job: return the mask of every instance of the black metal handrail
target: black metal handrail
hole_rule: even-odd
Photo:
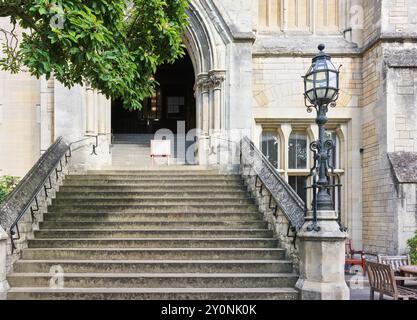
[[[35,212],[40,211],[38,200],[38,196],[43,188],[46,199],[48,196],[48,190],[52,189],[51,175],[55,172],[57,181],[59,177],[59,173],[63,172],[62,160],[65,159],[65,163],[68,164],[68,160],[72,155],[72,145],[82,142],[92,138],[96,138],[96,143],[93,147],[93,154],[97,155],[96,150],[98,146],[98,136],[91,136],[68,144],[62,137],[59,137],[42,155],[35,164],[15,188],[6,198],[3,204],[0,208],[0,224],[5,230],[9,229],[12,247],[12,253],[16,248],[15,241],[20,239],[20,233],[18,224],[29,208],[33,219]],[[36,206],[36,209],[33,208],[33,202]]]
[[[260,188],[265,188],[269,191],[270,195],[269,207],[275,210],[275,216],[276,214],[278,207],[289,222],[289,229],[296,233],[300,230],[304,223],[304,202],[292,188],[279,174],[276,169],[264,155],[254,144],[248,137],[244,137],[241,141],[241,166],[248,166],[255,171],[256,176],[255,187]],[[275,208],[271,206],[273,200],[276,204]],[[257,185],[259,180],[262,185]],[[289,235],[289,231],[288,229],[287,235]]]

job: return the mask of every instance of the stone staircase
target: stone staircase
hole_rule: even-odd
[[[111,149],[112,159],[112,168],[116,168],[149,167],[153,165],[150,157],[150,148],[151,140],[155,138],[154,135],[148,134],[115,134],[114,137]],[[178,135],[174,135],[171,139],[171,152],[173,156],[170,159],[170,164],[179,165],[183,165],[188,161],[190,165],[196,162],[194,158],[188,155],[189,159],[185,160],[185,151],[195,142],[191,141],[187,141],[184,136]],[[166,166],[167,160],[164,158],[156,158],[155,163]],[[179,141],[183,143],[183,147],[178,146]],[[184,150],[178,150],[179,148],[183,148]]]
[[[298,277],[293,271],[292,263],[285,258],[286,254],[272,234],[253,201],[245,191],[240,176],[220,174],[217,170],[189,170],[185,166],[183,170],[133,171],[92,171],[84,175],[68,175],[40,224],[40,229],[22,252],[21,258],[14,265],[14,273],[7,275],[11,289],[8,294],[8,299],[197,299],[266,299],[271,300],[298,299],[298,292],[293,288]],[[55,288],[60,276],[56,271],[63,272],[63,288]]]
[[[112,157],[112,166],[117,167],[127,167],[138,166],[138,164],[142,164],[146,166],[151,166],[150,149],[150,141],[153,137],[153,135],[141,134],[115,134],[113,142],[111,149]]]

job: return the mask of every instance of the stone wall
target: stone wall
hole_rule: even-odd
[[[279,241],[279,246],[285,249],[287,257],[293,264],[295,272],[298,272],[299,266],[299,256],[297,244],[294,244],[294,233],[288,230],[289,224],[288,220],[280,210],[276,210],[278,215],[274,216],[274,210],[269,207],[270,193],[264,188],[261,190],[255,187],[256,177],[250,169],[241,167],[240,172],[246,186],[247,190],[254,198],[264,219],[268,222],[269,229],[273,231],[274,235]]]
[[[362,46],[365,47],[368,45],[378,37],[379,37],[381,30],[381,26],[382,10],[381,6],[382,0],[362,0],[363,12],[363,25],[362,23],[363,41]]]
[[[363,132],[363,207],[364,241],[365,249],[369,251],[396,254],[406,252],[406,240],[411,237],[416,228],[415,215],[417,211],[415,204],[415,189],[411,186],[397,186],[393,177],[386,153],[402,151],[416,152],[417,127],[416,112],[417,100],[416,73],[415,58],[416,47],[412,44],[382,43],[369,50],[364,57],[364,107],[362,128]]]
[[[364,245],[367,251],[394,253],[404,251],[405,238],[413,231],[414,189],[410,186],[396,187],[391,175],[386,152],[407,151],[416,152],[416,70],[417,2],[413,0],[333,0],[329,1],[231,0],[193,0],[190,15],[192,24],[184,37],[196,68],[197,80],[205,79],[214,74],[222,74],[221,90],[215,91],[218,96],[213,100],[214,94],[203,92],[196,85],[197,109],[205,112],[197,122],[210,129],[232,130],[246,131],[257,145],[263,127],[274,128],[283,133],[283,151],[287,148],[288,136],[293,128],[305,128],[311,140],[317,138],[313,114],[308,114],[304,106],[302,77],[308,68],[320,42],[324,42],[336,65],[342,64],[341,75],[341,94],[336,108],[329,111],[329,126],[339,131],[342,151],[343,221],[348,226],[356,248]],[[59,135],[64,135],[70,142],[88,135],[100,135],[98,157],[90,158],[92,139],[77,156],[80,172],[88,166],[98,168],[109,163],[109,144],[111,128],[110,103],[86,85],[68,90],[54,80],[35,80],[24,71],[17,75],[0,72],[0,174],[24,175],[38,158]],[[7,26],[7,19],[0,19],[0,26]],[[350,38],[348,27],[354,28]],[[216,121],[209,122],[207,114]]]
[[[414,0],[387,0],[382,2],[382,9],[384,13],[383,18],[382,28],[381,32],[388,34],[395,34],[403,36],[407,34],[417,34],[417,2]]]
[[[392,45],[386,51],[385,55],[389,68],[387,74],[387,120],[388,124],[387,135],[388,152],[408,152],[417,153],[417,63],[410,68],[405,68],[408,63],[409,59],[405,59],[410,52],[417,52],[417,45],[411,51],[408,45],[397,45],[394,49]],[[394,186],[392,195],[391,195],[396,214],[394,217],[397,228],[396,240],[398,252],[406,252],[407,248],[406,241],[413,236],[417,228],[417,207],[416,184],[405,184],[397,185],[395,179],[392,178]],[[403,59],[394,58],[399,56]]]
[[[288,138],[292,130],[302,130],[310,133],[310,141],[317,138],[317,127],[315,123],[315,114],[307,112],[302,94],[304,90],[302,77],[308,69],[311,63],[311,56],[294,57],[290,52],[277,54],[269,53],[255,54],[253,60],[253,112],[256,125],[252,139],[259,148],[260,133],[264,130],[276,130],[281,138],[280,143],[279,159],[282,164],[280,173],[287,179],[288,163],[287,148]],[[361,106],[363,93],[362,80],[362,58],[354,56],[350,57],[336,56],[332,59],[336,66],[342,65],[341,72],[341,93],[336,108],[329,110],[329,128],[339,131],[342,178],[343,192],[342,218],[343,224],[349,228],[350,235],[356,247],[362,246],[362,221],[361,164],[360,152],[361,144]]]
[[[1,144],[0,161],[0,175],[8,175],[23,176],[31,167],[38,158],[40,154],[40,81],[30,76],[28,72],[24,70],[18,74],[13,75],[7,72],[0,71],[0,140]],[[11,26],[8,19],[4,18],[0,18],[0,27],[10,31]],[[0,43],[4,43],[5,39],[4,34],[0,31]]]

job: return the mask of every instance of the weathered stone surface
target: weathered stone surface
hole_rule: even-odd
[[[304,203],[297,194],[283,178],[263,158],[261,153],[247,137],[242,140],[242,157],[243,165],[249,165],[269,191],[281,210],[290,222],[292,227],[297,230],[301,229],[304,222]]]
[[[33,198],[40,190],[46,182],[46,180],[55,168],[60,160],[69,149],[69,145],[62,139],[58,139],[42,156],[7,198],[0,209],[0,226],[7,230],[11,227],[18,217],[18,215],[28,208]]]
[[[404,49],[400,50],[396,49],[389,49],[384,51],[384,57],[385,61],[389,67],[402,67],[400,68],[409,67],[417,67],[417,48],[414,48],[410,49]]]
[[[417,183],[417,152],[394,152],[392,153],[388,153],[388,158],[390,162],[394,175],[396,179],[397,183],[403,184],[412,183]]]
[[[2,228],[0,225],[0,300],[4,300],[6,297],[6,292],[8,291],[9,287],[8,283],[6,279],[7,268],[6,264],[7,258],[7,238],[8,240],[7,234]]]
[[[347,233],[340,231],[338,222],[329,220],[319,220],[320,231],[308,231],[307,228],[311,222],[306,222],[298,235],[299,239],[300,265],[300,277],[296,285],[300,291],[302,300],[349,300],[349,289],[344,278],[345,242],[347,237]],[[331,211],[318,211],[318,219],[332,215],[335,219],[336,213]]]
[[[118,220],[100,214],[102,208],[98,207],[92,215],[96,230],[85,230],[86,214],[81,208],[81,221],[72,218],[70,213],[59,215],[49,206],[43,220],[54,223],[51,228],[42,225],[14,265],[14,271],[7,276],[11,287],[7,294],[7,299],[81,299],[227,299],[298,299],[298,293],[294,288],[297,276],[283,249],[278,248],[278,242],[262,219],[256,206],[249,212],[237,211],[233,220],[228,220],[224,210],[215,215],[210,208],[198,214],[198,219],[193,219],[183,202],[191,197],[189,193],[174,192],[172,206],[177,210],[169,218],[158,211],[152,215],[152,221],[158,224],[151,228],[145,223],[151,213],[132,212],[133,221],[139,224],[139,229],[122,229],[130,219],[126,212],[121,214]],[[62,196],[75,195],[65,190],[65,185],[72,180],[77,180],[82,184],[77,187],[78,191],[91,180],[103,179],[117,183],[123,180],[124,175],[138,178],[130,181],[135,184],[152,179],[159,180],[159,185],[163,185],[165,180],[180,179],[188,175],[192,192],[201,192],[206,189],[207,177],[218,180],[218,184],[208,190],[213,203],[225,202],[225,194],[217,191],[225,179],[233,181],[231,188],[246,199],[251,200],[242,184],[236,184],[239,176],[222,174],[211,169],[188,169],[184,167],[161,174],[159,169],[144,171],[97,171],[83,175],[68,175],[54,202],[63,201]],[[263,223],[260,229],[236,229],[241,223]],[[93,188],[103,195],[102,202],[112,198],[112,193],[102,192],[103,183]],[[155,207],[164,196],[165,190],[153,191]],[[80,228],[74,233],[74,225],[66,230],[61,223],[77,223]],[[45,236],[61,238],[47,242],[42,233],[55,232]],[[241,206],[241,198],[233,199],[234,206]],[[94,201],[95,196],[82,193],[90,201]],[[78,205],[79,195],[70,203]],[[223,227],[214,229],[213,224],[221,223]],[[84,245],[80,236],[86,236]],[[128,244],[136,243],[133,247]]]

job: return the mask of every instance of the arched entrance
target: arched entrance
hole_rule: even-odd
[[[168,129],[177,135],[178,122],[185,122],[185,128],[187,132],[196,128],[196,103],[194,95],[195,73],[191,59],[187,53],[184,57],[178,60],[173,64],[168,64],[160,66],[157,71],[155,78],[158,84],[154,95],[143,102],[143,108],[140,110],[135,110],[131,111],[123,108],[123,101],[117,100],[112,102],[112,130],[114,135],[123,134],[153,134],[161,129]]]
[[[230,131],[230,101],[228,97],[230,90],[228,84],[226,67],[227,61],[227,48],[226,44],[232,41],[230,34],[222,19],[213,19],[220,14],[215,8],[202,6],[202,2],[192,0],[187,11],[190,21],[189,25],[183,36],[183,41],[187,49],[187,56],[173,65],[161,66],[155,78],[161,85],[155,96],[145,101],[143,110],[131,112],[124,110],[121,105],[121,101],[114,101],[112,109],[112,127],[113,133],[147,134],[151,136],[160,129],[166,129],[175,134],[185,133],[182,125],[180,130],[176,128],[178,123],[185,123],[186,145],[190,144],[197,164],[203,164],[218,163],[220,158],[225,159],[218,153],[220,141],[227,141],[227,137],[223,137]]]

